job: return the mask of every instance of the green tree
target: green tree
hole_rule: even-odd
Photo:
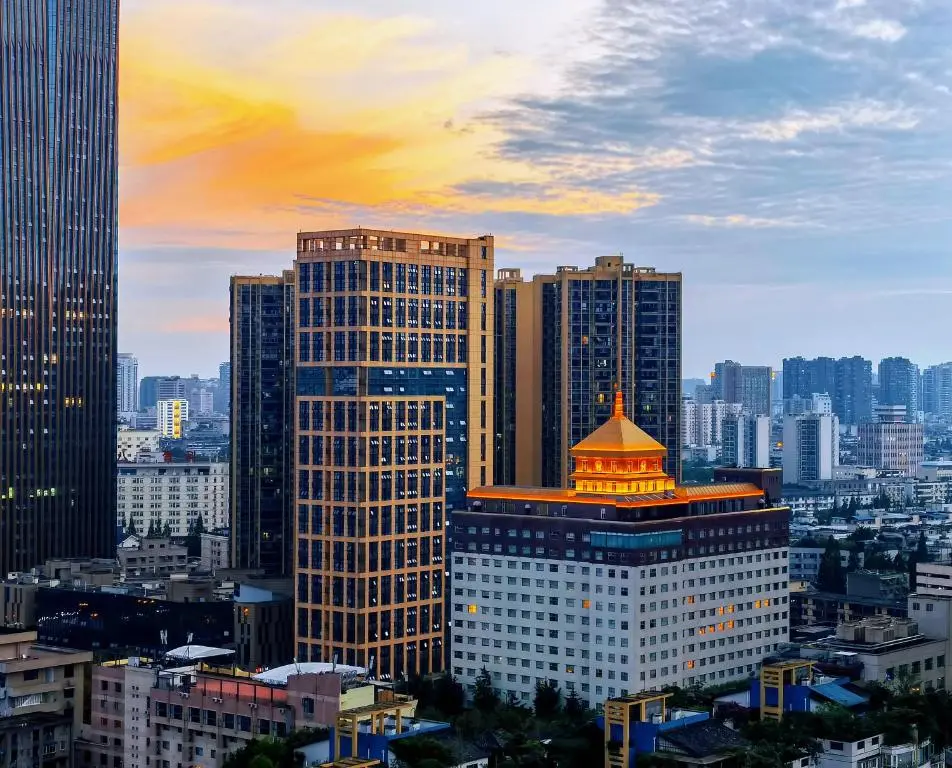
[[[919,538],[917,542],[916,553],[916,562],[928,562],[930,558],[927,541],[924,532],[920,532]]]
[[[848,540],[855,542],[866,542],[875,539],[876,534],[870,527],[860,525],[848,535]]]
[[[427,736],[419,736],[391,741],[390,749],[400,763],[407,768],[448,768],[457,764],[456,757],[452,749],[443,742]]]
[[[155,538],[161,535],[161,531],[159,525],[155,518],[151,518],[147,534],[147,537],[151,538]]]
[[[555,682],[551,680],[547,680],[536,684],[534,699],[534,710],[537,717],[547,720],[551,720],[561,712],[561,693],[559,688]]]
[[[200,513],[199,515],[190,526],[188,534],[185,542],[187,549],[188,557],[201,557],[201,535],[206,532],[203,517]]]
[[[825,549],[820,561],[817,578],[817,586],[820,590],[835,593],[844,593],[846,585],[845,572],[842,565],[839,546],[834,538],[830,536],[827,541]]]
[[[172,528],[170,522],[166,521],[161,535],[165,538],[171,538],[172,534]]]
[[[579,722],[584,718],[585,712],[585,707],[575,687],[571,687],[567,696],[565,697],[564,710],[566,717],[573,722]]]
[[[475,680],[473,701],[475,706],[480,712],[487,713],[493,711],[499,706],[500,700],[499,695],[493,686],[491,675],[484,666]]]
[[[433,687],[433,706],[444,715],[450,718],[460,715],[465,710],[465,691],[463,685],[456,681],[450,673],[446,672],[435,680]]]
[[[134,520],[130,514],[130,517],[125,531],[127,535],[132,536],[137,535],[137,528]]]
[[[856,572],[860,567],[859,553],[856,549],[850,551],[847,567],[847,573]]]

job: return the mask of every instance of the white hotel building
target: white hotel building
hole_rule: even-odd
[[[600,706],[606,698],[669,685],[711,685],[752,675],[762,660],[788,639],[788,568],[789,508],[766,506],[761,485],[749,481],[679,487],[660,470],[665,449],[623,416],[619,399],[612,419],[572,450],[575,463],[571,489],[496,487],[471,490],[466,511],[456,512],[452,566],[452,624],[451,671],[469,687],[485,667],[498,690],[531,701],[537,682],[552,680],[565,691],[574,688],[590,706]],[[756,471],[740,471],[737,479],[764,478]]]

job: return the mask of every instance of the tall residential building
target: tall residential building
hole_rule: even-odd
[[[520,269],[500,269],[494,286],[495,306],[495,356],[494,367],[496,379],[494,404],[495,448],[493,483],[507,485],[541,485],[542,461],[542,427],[541,370],[542,364],[540,294],[540,283],[523,281]]]
[[[747,468],[770,468],[770,416],[751,416],[742,414],[724,418],[722,426],[722,447],[721,464],[728,467]]]
[[[117,524],[123,528],[131,521],[141,535],[156,527],[163,532],[168,525],[171,536],[185,536],[200,516],[206,530],[217,530],[228,527],[229,493],[229,464],[222,462],[194,461],[174,463],[142,463],[122,462],[118,463]]]
[[[537,404],[524,410],[517,405],[515,429],[506,423],[497,428],[498,437],[509,443],[496,449],[501,456],[515,456],[515,477],[554,487],[564,487],[570,473],[569,449],[610,415],[613,392],[621,386],[632,405],[633,419],[659,441],[676,447],[681,439],[681,276],[625,263],[621,256],[598,257],[590,268],[558,267],[555,274],[534,276],[531,290],[511,294],[521,279],[517,271],[502,270],[496,284],[497,303],[505,309],[533,304],[533,340],[506,317],[497,330],[497,347],[512,349],[515,337],[515,360],[533,359],[514,369],[506,356],[496,372],[496,392],[515,392],[517,401]],[[680,453],[675,451],[665,459],[665,470],[674,477],[680,477]],[[532,433],[531,444],[541,448],[523,453],[518,447],[525,433]],[[513,402],[503,399],[503,413],[512,414]],[[516,296],[515,306],[507,297]],[[530,373],[519,375],[528,366]]]
[[[682,446],[718,446],[722,444],[723,434],[723,425],[726,419],[739,415],[742,411],[741,403],[726,403],[720,400],[706,403],[701,403],[685,398],[682,403]]]
[[[834,411],[842,424],[856,425],[872,419],[872,365],[870,361],[858,356],[837,359],[835,370],[835,391],[833,395]]]
[[[117,412],[120,417],[127,417],[135,413],[138,409],[138,362],[134,355],[126,353],[120,353],[117,359]]]
[[[141,379],[139,383],[138,400],[138,406],[139,410],[144,411],[156,407],[158,400],[158,382],[164,378],[159,376],[146,376]]]
[[[609,697],[654,687],[705,685],[751,676],[762,659],[787,641],[789,508],[772,506],[763,492],[770,469],[759,474],[760,484],[742,481],[680,488],[663,470],[665,448],[625,417],[620,391],[606,423],[573,447],[574,470],[567,488],[497,486],[470,490],[467,508],[454,519],[452,563],[452,673],[471,689],[484,667],[500,692],[531,703],[537,683],[552,680],[565,692],[573,691],[593,709]]]
[[[879,405],[896,406],[904,406],[906,411],[906,420],[911,421],[918,421],[918,413],[922,410],[920,400],[920,375],[918,366],[906,358],[900,357],[883,358],[879,364],[878,370],[879,376],[879,392],[878,401]]]
[[[944,363],[939,365],[929,367],[924,370],[921,378],[922,410],[927,414],[948,420],[952,419],[952,363]]]
[[[810,397],[815,393],[833,395],[835,391],[835,376],[836,362],[833,358],[823,357],[807,360],[802,357],[784,359],[782,375],[783,391],[783,399],[787,400],[797,396],[804,398]]]
[[[715,365],[715,371],[711,381],[714,398],[730,403],[741,403],[745,413],[755,416],[771,415],[771,398],[773,383],[772,369],[768,366],[748,366],[728,360]]]
[[[157,407],[157,428],[163,437],[174,439],[182,439],[185,434],[185,425],[189,419],[189,410],[188,401],[183,399],[158,400]]]
[[[332,661],[369,667],[379,675],[426,674],[443,668],[446,629],[445,572],[446,525],[454,512],[465,508],[466,489],[492,482],[493,462],[493,237],[468,239],[364,229],[299,234],[296,267],[296,504],[297,656],[299,660]]]
[[[50,557],[108,556],[114,551],[116,379],[117,194],[116,109],[118,0],[0,0],[0,337],[0,572],[28,569]]]
[[[837,415],[815,414],[784,417],[783,438],[783,483],[795,485],[808,482],[833,479],[834,468],[839,465],[839,424]]]
[[[160,377],[156,384],[156,390],[157,400],[187,399],[189,391],[188,381],[179,376]]]
[[[804,397],[796,395],[784,401],[784,415],[822,414],[833,415],[833,409],[832,398],[827,394],[822,394],[814,393],[812,396]]]
[[[858,460],[861,465],[901,472],[905,477],[917,477],[924,458],[924,427],[922,423],[910,423],[904,405],[882,405],[877,407],[875,412],[876,420],[860,424],[858,428]]]
[[[232,561],[236,568],[262,568],[273,576],[290,576],[293,571],[293,525],[294,503],[293,477],[294,447],[294,271],[289,270],[278,276],[232,277],[231,282],[231,361],[227,374],[231,385],[231,511]]]
[[[231,374],[232,366],[231,362],[224,362],[219,365],[219,373],[218,386],[215,392],[215,399],[214,403],[215,411],[219,413],[230,414],[231,398]]]

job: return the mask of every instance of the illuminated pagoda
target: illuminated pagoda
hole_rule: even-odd
[[[451,584],[453,593],[451,655],[447,666],[468,687],[485,668],[500,692],[530,703],[538,681],[553,681],[564,691],[574,690],[590,707],[629,692],[668,686],[708,685],[747,677],[788,638],[788,582],[789,508],[771,505],[767,489],[778,483],[777,470],[719,470],[722,482],[680,486],[663,470],[667,449],[625,416],[621,391],[617,391],[610,419],[571,449],[574,465],[569,488],[496,486],[472,489],[465,509],[454,514]]]

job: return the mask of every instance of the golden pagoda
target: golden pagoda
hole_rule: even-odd
[[[675,492],[675,480],[663,472],[663,461],[668,450],[625,416],[622,391],[616,390],[611,419],[570,449],[576,468],[569,478],[576,493],[584,493],[629,496],[629,495],[666,494]]]

